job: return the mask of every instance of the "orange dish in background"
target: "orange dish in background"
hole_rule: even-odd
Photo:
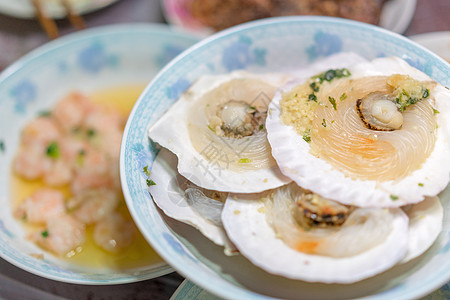
[[[171,11],[181,19],[190,27],[200,26],[207,27],[217,31],[239,24],[246,22],[264,18],[284,16],[303,15],[319,15],[346,18],[377,25],[380,23],[381,10],[386,0],[278,0],[229,0],[225,1],[217,0],[170,0],[165,3],[169,16]],[[187,21],[192,17],[192,22]]]

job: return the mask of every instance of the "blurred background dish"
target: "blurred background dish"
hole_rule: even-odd
[[[414,14],[416,6],[416,0],[346,0],[328,1],[316,0],[288,1],[266,0],[227,1],[195,0],[161,0],[167,22],[202,34],[207,34],[249,21],[263,18],[294,15],[319,15],[346,18],[377,25],[398,33],[403,33],[407,28]]]
[[[86,242],[69,255],[55,255],[28,240],[27,236],[40,228],[24,226],[31,218],[29,214],[21,218],[13,215],[13,211],[38,188],[47,185],[46,180],[27,180],[12,170],[19,147],[19,142],[23,128],[39,116],[43,120],[50,118],[55,103],[74,91],[88,96],[100,106],[115,108],[126,117],[135,101],[145,86],[160,69],[179,53],[197,41],[195,37],[170,29],[166,25],[146,24],[104,26],[103,27],[79,32],[54,41],[39,48],[22,58],[5,70],[0,77],[0,171],[0,203],[3,208],[0,213],[0,256],[7,261],[31,273],[58,281],[83,284],[115,284],[139,281],[160,276],[173,271],[153,250],[137,230],[134,240],[128,248],[113,254],[106,252],[92,243],[92,236],[87,225]],[[130,220],[125,204],[122,200],[117,212]],[[57,190],[68,196],[71,192],[66,184]],[[50,229],[41,233],[44,240],[53,236]],[[108,161],[113,170],[118,163],[118,159]],[[46,151],[47,155],[56,148],[49,146]],[[37,128],[30,125],[28,129],[35,133]],[[95,138],[96,132],[92,131],[89,135]],[[68,112],[69,116],[75,113],[73,109]],[[51,136],[47,130],[43,136]],[[85,155],[84,150],[78,154]],[[94,169],[99,166],[93,163]],[[81,164],[81,169],[86,168]]]
[[[32,0],[16,0],[12,1],[8,0],[0,0],[0,12],[4,14],[19,18],[33,18],[36,16],[36,12],[32,4]],[[92,12],[107,6],[119,0],[68,0],[72,8],[74,13],[81,14]],[[41,0],[43,9],[51,18],[61,18],[66,16],[66,11],[63,6],[61,0]]]
[[[408,37],[412,40],[425,47],[433,52],[437,54],[449,62],[450,62],[450,31],[441,31],[439,32],[434,32],[415,35]]]
[[[442,84],[449,85],[448,71],[449,66],[432,53],[401,36],[377,27],[353,21],[324,17],[310,17],[302,16],[258,21],[236,27],[213,36],[183,53],[162,71],[147,87],[135,105],[127,123],[122,143],[120,164],[122,183],[127,204],[134,219],[143,234],[162,257],[178,271],[193,282],[216,296],[233,299],[263,299],[267,297],[309,299],[340,299],[357,298],[374,299],[415,298],[428,294],[450,280],[450,242],[448,238],[450,216],[446,213],[443,233],[433,246],[422,256],[406,264],[395,267],[375,277],[349,285],[310,283],[288,279],[272,275],[256,267],[240,255],[229,257],[224,255],[223,249],[210,242],[195,229],[165,216],[155,205],[147,191],[146,177],[140,157],[147,157],[146,165],[151,164],[159,148],[148,140],[147,130],[178,98],[190,85],[203,75],[224,73],[239,69],[260,73],[278,71],[292,71],[329,55],[350,50],[369,59],[381,56],[395,55],[401,57]],[[450,191],[448,187],[440,196],[447,213],[450,205]]]

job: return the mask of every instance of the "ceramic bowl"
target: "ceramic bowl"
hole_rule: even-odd
[[[12,216],[11,165],[13,157],[17,151],[20,133],[24,125],[43,111],[50,109],[56,101],[72,90],[77,90],[88,94],[92,92],[122,85],[139,85],[143,88],[164,65],[180,52],[196,42],[196,38],[173,30],[164,25],[138,24],[101,27],[83,31],[58,39],[35,50],[13,64],[0,75],[0,206],[0,256],[9,262],[32,273],[51,279],[67,282],[85,284],[115,284],[153,278],[174,270],[159,258],[157,263],[119,271],[110,269],[82,268],[46,253],[43,260],[29,255],[44,252],[24,238],[26,233],[21,223]]]
[[[425,254],[409,263],[395,267],[375,277],[349,285],[311,283],[287,279],[269,274],[254,266],[242,256],[225,256],[222,249],[205,238],[195,229],[165,216],[156,206],[148,192],[143,167],[152,163],[159,150],[158,146],[150,142],[146,131],[178,98],[196,79],[207,74],[221,74],[240,69],[258,73],[277,71],[289,71],[297,69],[335,53],[353,51],[368,59],[394,55],[400,57],[444,85],[450,86],[450,65],[440,57],[402,36],[378,27],[352,21],[325,17],[285,17],[252,22],[238,26],[214,35],[190,48],[165,67],[146,88],[134,107],[127,124],[122,142],[120,167],[122,184],[127,203],[135,221],[144,235],[161,256],[179,272],[199,286],[216,295],[228,299],[257,299],[278,298],[301,299],[346,299],[350,298],[379,299],[412,299],[429,293],[450,281],[450,192],[449,188],[440,195],[445,209],[445,220],[444,229],[436,242]]]

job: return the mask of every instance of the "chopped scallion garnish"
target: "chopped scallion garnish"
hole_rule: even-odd
[[[153,181],[153,180],[149,179],[146,180],[147,186],[152,186],[157,184]]]
[[[60,154],[59,147],[57,142],[53,141],[54,142],[51,142],[47,148],[46,153],[47,156],[54,159],[58,158]]]
[[[399,197],[395,195],[392,195],[391,193],[390,197],[392,201],[395,201],[399,199]]]
[[[336,100],[332,97],[329,96],[329,101],[332,105],[335,111],[336,109],[337,111],[336,104]]]
[[[240,160],[239,158],[239,163],[250,163],[251,161],[251,159],[247,158],[241,158]]]

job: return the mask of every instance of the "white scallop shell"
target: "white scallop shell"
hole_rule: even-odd
[[[205,76],[200,79],[186,92],[181,97],[149,130],[149,137],[154,141],[176,154],[178,158],[178,172],[185,177],[199,186],[208,189],[213,190],[244,193],[249,193],[258,192],[283,185],[291,180],[283,175],[276,164],[272,167],[253,170],[234,170],[227,168],[223,168],[213,162],[206,160],[204,156],[196,150],[189,136],[188,125],[191,121],[187,119],[187,112],[196,107],[196,102],[201,96],[226,82],[236,78],[256,78],[276,87],[283,85],[287,81],[287,76],[274,74],[256,75],[240,71],[225,75]],[[213,150],[218,147],[212,145]]]
[[[293,279],[297,279],[312,282],[337,283],[351,283],[365,279],[387,270],[403,258],[407,250],[408,240],[408,218],[400,208],[391,208],[390,212],[394,215],[391,231],[384,242],[366,251],[354,256],[342,258],[336,258],[307,254],[293,250],[277,237],[273,229],[267,224],[263,201],[257,201],[255,195],[241,195],[230,196],[227,200],[222,215],[223,225],[229,237],[242,254],[254,264],[270,273]]]
[[[437,137],[434,149],[421,167],[410,175],[400,180],[383,181],[351,179],[325,161],[310,154],[310,145],[290,126],[284,124],[280,118],[280,109],[281,91],[277,92],[270,105],[266,125],[269,141],[272,146],[272,153],[278,164],[283,174],[291,178],[299,185],[323,196],[346,204],[364,207],[397,207],[421,201],[427,196],[435,196],[446,187],[449,181],[450,163],[450,144],[449,139],[450,127],[450,91],[438,84],[433,91],[435,98],[435,107],[440,113],[436,115],[439,126],[437,130]],[[354,78],[366,76],[401,74],[406,74],[418,80],[431,80],[427,75],[410,66],[400,58],[391,57],[377,59],[373,61],[352,66],[348,66]],[[292,83],[282,88],[289,91],[296,84]],[[326,69],[336,68],[336,63],[330,63]],[[397,195],[399,200],[393,201],[391,195]],[[341,66],[339,62],[335,62]]]
[[[177,178],[179,175],[176,170],[177,158],[169,150],[161,149],[153,164],[150,177],[156,184],[149,187],[149,191],[153,199],[160,209],[168,216],[182,222],[190,225],[196,228],[205,236],[219,246],[224,246],[229,250],[234,248],[228,238],[222,226],[218,226],[194,210],[189,204],[186,198],[184,191],[180,186],[180,181],[185,180],[184,178]]]
[[[405,208],[404,209],[409,219],[409,227],[408,250],[407,255],[400,261],[403,263],[410,261],[423,253],[434,243],[441,231],[443,226],[443,208],[438,197],[426,197],[424,201]]]

